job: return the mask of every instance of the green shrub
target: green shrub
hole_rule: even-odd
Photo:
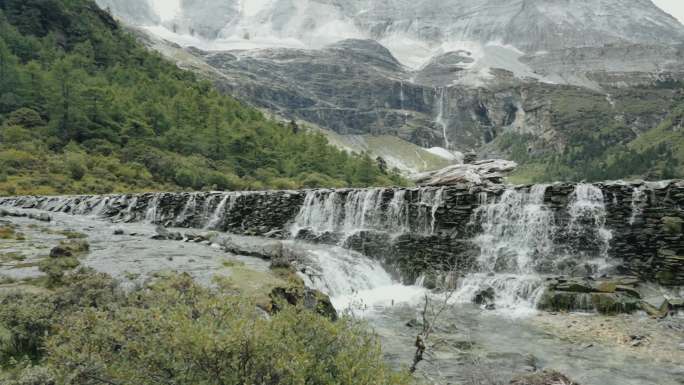
[[[90,384],[94,377],[109,383],[127,383],[140,385],[157,384],[160,377],[165,383],[194,384],[324,384],[375,385],[408,383],[407,375],[393,373],[384,362],[376,337],[368,333],[365,326],[348,319],[334,322],[308,311],[290,307],[269,319],[264,317],[253,303],[198,287],[190,278],[181,276],[166,280],[146,291],[134,293],[135,301],[109,310],[91,308],[68,316],[47,343],[47,358],[58,379],[66,384]]]
[[[24,357],[35,358],[39,357],[43,346],[44,338],[48,335],[51,328],[57,321],[55,317],[55,305],[52,296],[39,294],[24,294],[16,292],[8,294],[0,299],[0,328],[5,330],[5,337],[1,339],[2,343],[0,347],[0,361],[5,362],[10,358],[15,358],[19,359]]]
[[[36,157],[30,153],[24,151],[13,149],[7,149],[0,152],[0,166],[4,168],[9,168],[30,169],[34,167],[38,161]]]

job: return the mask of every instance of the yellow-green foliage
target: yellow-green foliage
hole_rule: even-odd
[[[20,240],[25,240],[25,236],[23,233],[17,232],[15,227],[12,225],[4,225],[0,226],[0,239],[11,240],[9,239]]]
[[[308,311],[290,307],[269,318],[265,317],[252,302],[231,294],[198,286],[186,275],[168,277],[145,288],[126,294],[116,289],[105,276],[82,273],[70,279],[70,284],[51,295],[15,294],[0,300],[0,329],[5,328],[5,355],[10,358],[29,352],[37,359],[43,353],[45,368],[58,384],[81,385],[100,383],[150,385],[159,383],[216,385],[229,384],[279,384],[362,385],[407,384],[410,378],[404,373],[395,373],[386,366],[376,337],[363,325],[349,319],[334,322]]]
[[[397,174],[383,170],[367,156],[352,155],[332,147],[322,135],[267,119],[260,112],[218,92],[210,83],[148,51],[91,0],[5,0],[0,2],[0,137],[0,194],[108,193],[112,192],[191,189],[243,190],[248,189],[385,185],[403,182]]]
[[[0,239],[12,239],[15,237],[16,233],[14,227],[9,225],[3,225],[5,226],[0,226]]]

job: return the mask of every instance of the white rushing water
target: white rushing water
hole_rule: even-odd
[[[304,246],[307,250],[298,250],[310,260],[305,272],[300,274],[305,280],[308,286],[329,294],[334,307],[340,311],[351,312],[356,315],[369,314],[373,309],[406,303],[413,303],[421,298],[427,290],[418,286],[409,286],[403,285],[394,280],[384,268],[381,263],[353,251],[337,247],[314,245],[299,244],[299,248]]]
[[[644,186],[633,187],[631,206],[632,212],[629,220],[630,225],[634,225],[639,217],[642,215],[644,207],[647,202],[647,198]]]
[[[564,265],[574,266],[582,262],[593,266],[597,272],[609,266],[607,259],[609,243],[613,235],[605,228],[606,210],[603,193],[598,187],[588,184],[578,184],[571,195],[567,210],[568,222],[565,227],[557,225],[556,214],[545,203],[546,185],[535,185],[528,189],[507,189],[496,202],[487,203],[487,195],[480,196],[481,203],[485,203],[475,212],[473,220],[481,226],[482,232],[474,240],[479,247],[479,272],[467,276],[459,282],[459,288],[455,296],[457,302],[470,302],[478,293],[490,289],[494,290],[494,303],[497,309],[503,309],[508,316],[525,315],[534,311],[537,302],[544,289],[545,274],[562,274]],[[587,244],[581,244],[587,239],[592,240]]]
[[[504,192],[498,202],[484,205],[478,209],[475,215],[482,227],[482,234],[476,237],[475,242],[481,249],[479,261],[482,268],[488,272],[506,271],[515,273],[528,274],[534,272],[535,262],[552,252],[553,248],[554,219],[553,212],[544,205],[544,195],[547,189],[547,185],[536,185],[529,192],[511,189]]]
[[[436,218],[437,212],[444,203],[444,188],[425,188],[410,190],[393,190],[381,188],[349,191],[313,190],[308,192],[303,205],[295,220],[291,230],[294,237],[303,229],[307,229],[317,234],[330,233],[337,233],[345,235],[350,235],[362,230],[374,230],[397,234],[415,232],[426,235],[433,234],[436,230]],[[391,200],[387,200],[386,194],[393,193]]]
[[[438,93],[437,104],[437,115],[435,121],[442,129],[444,144],[445,148],[449,151],[450,145],[447,134],[448,128],[448,122],[446,119],[446,114],[449,113],[445,111],[448,100],[448,88],[444,87],[445,88],[441,88],[436,92]]]
[[[482,230],[472,240],[479,249],[476,271],[459,279],[454,301],[471,302],[480,291],[494,289],[494,306],[511,314],[521,314],[533,310],[547,276],[567,273],[577,266],[591,265],[596,274],[608,266],[608,248],[612,234],[606,228],[606,208],[601,188],[588,184],[578,184],[570,196],[566,209],[559,212],[547,206],[545,199],[548,186],[538,185],[526,188],[509,188],[495,198],[484,192],[478,195],[479,206],[471,219],[474,226]],[[410,234],[428,236],[439,234],[438,221],[440,210],[446,207],[446,188],[390,189],[372,188],[351,190],[312,190],[307,192],[302,206],[291,227],[292,238],[296,239],[303,230],[316,235],[336,234],[341,246],[349,236],[364,230],[381,232],[392,235]],[[237,204],[248,193],[189,193],[176,213],[161,202],[179,198],[162,194],[80,197],[54,197],[35,201],[35,208],[56,212],[68,212],[83,215],[111,212],[116,214],[114,221],[159,223],[216,230],[224,229],[230,219]],[[306,275],[310,285],[330,294],[338,308],[362,308],[414,300],[425,293],[422,288],[398,284],[376,259],[384,256],[366,256],[335,246],[323,246],[305,250],[313,268]],[[640,197],[635,193],[634,211],[638,213]]]

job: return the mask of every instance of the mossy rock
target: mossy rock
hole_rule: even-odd
[[[669,234],[672,235],[682,234],[684,225],[683,227],[684,219],[677,217],[663,217],[662,220],[664,231]]]
[[[273,289],[270,295],[271,300],[270,313],[278,313],[282,308],[283,302],[295,306],[300,306],[330,319],[334,321],[338,319],[338,315],[328,296],[319,291],[299,286],[292,286],[288,287],[278,287]]]
[[[582,293],[551,290],[547,290],[541,297],[537,305],[538,309],[548,311],[560,311],[564,312],[581,311],[596,311],[602,314],[611,315],[633,312],[641,308],[639,299],[630,295],[617,292],[613,293]]]
[[[50,253],[50,257],[54,258],[71,257],[76,257],[81,256],[88,253],[90,249],[90,246],[88,242],[82,239],[68,239],[70,240],[61,241],[59,245],[53,248]]]
[[[667,270],[663,270],[656,273],[656,279],[660,284],[668,286],[671,286],[676,284],[676,277],[674,273],[674,272]]]
[[[595,310],[602,314],[609,315],[613,315],[627,313],[631,313],[640,309],[641,305],[639,300],[633,297],[615,293],[593,293],[591,296],[592,303],[594,306]]]
[[[569,312],[574,311],[591,311],[593,308],[589,294],[585,293],[559,291],[547,289],[541,297],[537,305],[540,310]]]
[[[606,281],[604,282],[600,282],[596,287],[597,291],[604,293],[612,293],[616,292],[618,285],[616,282]]]

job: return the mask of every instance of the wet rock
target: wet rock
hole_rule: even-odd
[[[422,327],[424,325],[417,319],[413,319],[409,321],[404,325],[410,328]]]
[[[157,226],[155,230],[157,234],[153,236],[152,239],[157,240],[172,240],[179,241],[183,240],[183,235],[179,233],[175,232],[171,232],[164,227],[162,226]]]
[[[58,258],[69,257],[73,256],[72,252],[67,248],[63,246],[57,246],[53,248],[52,248],[50,252],[50,257],[53,258]]]
[[[48,214],[44,213],[39,213],[37,214],[29,214],[28,217],[34,220],[45,222],[51,222],[52,219]]]
[[[317,313],[334,321],[338,320],[338,315],[328,296],[319,291],[301,286],[294,286],[285,288],[280,287],[273,289],[270,294],[271,302],[271,312],[272,314],[282,310],[283,302],[293,306],[301,306],[306,309]]]
[[[684,309],[684,298],[671,298],[667,300],[672,310],[677,310]]]
[[[591,296],[593,306],[595,310],[602,314],[613,315],[624,313],[631,313],[640,309],[640,301],[630,296],[617,293],[592,293]]]
[[[291,261],[287,258],[283,256],[279,256],[277,257],[272,259],[270,265],[270,269],[281,269],[294,270],[294,267],[292,261]]]
[[[662,222],[664,230],[669,234],[674,235],[683,234],[683,227],[684,220],[679,217],[663,217]]]
[[[547,289],[541,297],[537,305],[540,310],[555,311],[596,311],[603,314],[611,315],[623,313],[630,313],[640,309],[640,301],[636,298],[625,293],[577,292],[560,291],[552,289]]]
[[[517,378],[510,382],[510,385],[578,385],[577,383],[571,380],[567,377],[557,372],[553,371],[544,371],[529,375],[521,376]]]
[[[90,250],[90,246],[88,242],[84,240],[80,239],[69,240],[61,241],[59,245],[51,249],[50,254],[50,258],[61,258],[79,256],[85,254]]]
[[[571,280],[573,281],[564,282],[560,283],[555,286],[555,289],[561,291],[577,293],[590,293],[595,291],[594,286],[590,283],[577,280]]]
[[[256,257],[266,260],[272,260],[285,257],[285,249],[282,241],[276,240],[264,240],[259,242],[258,244],[241,242],[230,237],[226,237],[219,241],[221,248],[225,251],[233,254]]]
[[[488,288],[480,291],[474,296],[473,301],[475,304],[482,305],[489,305],[494,303],[495,297],[495,291],[492,287],[488,287]]]

